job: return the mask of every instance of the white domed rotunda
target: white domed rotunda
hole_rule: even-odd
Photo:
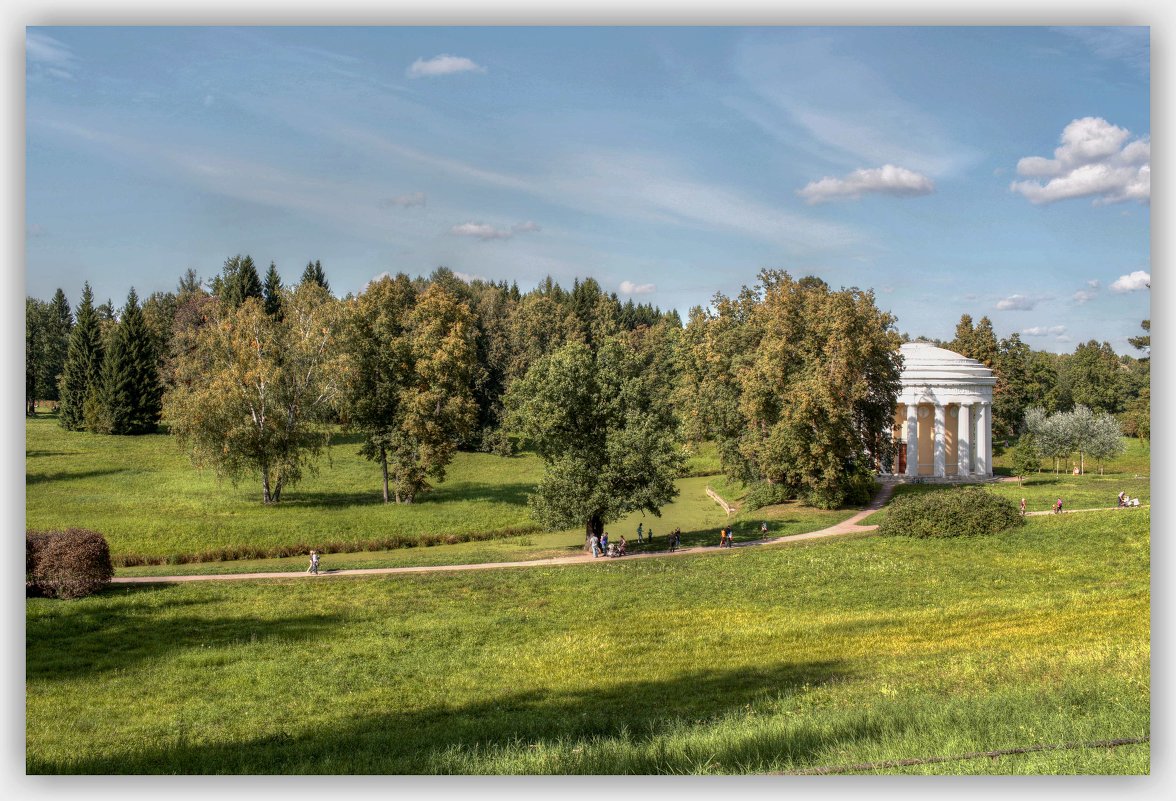
[[[896,477],[965,481],[984,480],[992,475],[991,453],[992,395],[996,380],[993,372],[978,361],[928,343],[908,343],[901,346],[904,365],[901,373],[902,389],[898,399],[892,435],[899,446],[889,472]]]

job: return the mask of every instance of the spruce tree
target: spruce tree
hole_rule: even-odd
[[[67,430],[82,430],[85,425],[85,401],[99,386],[104,352],[99,318],[93,303],[93,293],[87,281],[84,286],[82,297],[75,316],[75,324],[71,332],[60,384],[60,425]]]
[[[70,333],[73,325],[73,320],[68,301],[62,289],[58,288],[53,298],[44,308],[42,348],[37,381],[37,394],[40,400],[59,401],[59,380],[64,368]]]
[[[263,285],[263,303],[266,314],[276,319],[281,319],[281,297],[282,283],[275,264],[272,260]]]
[[[220,295],[221,301],[231,308],[237,308],[248,298],[252,297],[260,299],[264,296],[262,284],[251,256],[243,256],[238,255],[225,260]]]
[[[151,333],[147,327],[133,287],[130,291],[104,365],[102,398],[104,418],[111,434],[135,434],[150,433],[156,430],[161,411],[161,389],[159,380],[157,359]]]
[[[308,263],[302,275],[301,284],[313,281],[330,293],[330,287],[322,267],[320,261],[316,260]]]

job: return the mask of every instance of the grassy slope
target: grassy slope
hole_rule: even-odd
[[[240,545],[263,546],[305,544],[308,548],[330,543],[357,543],[393,535],[446,534],[523,531],[528,533],[491,541],[389,551],[331,554],[324,567],[377,567],[523,560],[562,555],[578,550],[583,540],[579,531],[541,532],[528,515],[526,496],[542,475],[541,460],[530,454],[509,458],[459,452],[444,482],[413,506],[384,505],[380,500],[378,469],[357,455],[355,438],[337,438],[317,472],[286,493],[281,505],[262,507],[252,484],[235,487],[194,469],[168,436],[114,437],[62,431],[53,417],[45,416],[26,422],[26,526],[36,529],[75,526],[97,529],[106,536],[114,554],[164,555],[193,553]],[[661,535],[682,527],[684,546],[717,540],[717,530],[727,518],[705,495],[705,475],[679,480],[680,496],[658,519],[636,513],[608,527],[634,540],[638,521]],[[737,540],[756,538],[759,519],[769,520],[775,533],[802,533],[843,520],[850,512],[825,512],[790,504],[757,513],[756,520],[737,523]],[[122,575],[305,569],[305,557],[119,568]],[[689,460],[687,473],[704,475],[715,467],[714,447],[706,445]],[[664,538],[657,536],[654,547],[665,548]]]
[[[925,541],[870,537],[656,560],[481,573],[118,588],[78,602],[27,601],[27,769],[32,772],[750,772],[1142,735],[1149,730],[1149,513],[1034,518],[1014,534],[977,540]],[[906,768],[903,772],[1148,772],[1147,745],[1109,750],[1081,750]]]

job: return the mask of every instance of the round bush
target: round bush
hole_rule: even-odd
[[[779,504],[792,499],[794,495],[788,487],[782,484],[770,484],[766,482],[758,482],[752,487],[744,498],[741,507],[747,511],[753,511],[763,507]]]
[[[994,534],[1024,524],[1017,505],[1010,500],[996,496],[979,487],[962,487],[900,496],[888,505],[886,515],[879,529],[879,534],[926,538],[977,536]]]
[[[69,529],[62,531],[26,532],[26,593],[64,599],[78,598],[90,595],[110,580],[113,571],[108,544],[100,533],[84,529]]]

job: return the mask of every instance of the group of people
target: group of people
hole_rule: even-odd
[[[1132,498],[1125,492],[1120,492],[1118,496],[1118,507],[1137,507],[1141,504],[1139,498]]]
[[[608,532],[606,531],[599,536],[593,534],[589,541],[589,545],[595,559],[601,556],[614,557],[625,556],[627,553],[627,541],[623,535],[620,538],[619,542],[610,542]]]

